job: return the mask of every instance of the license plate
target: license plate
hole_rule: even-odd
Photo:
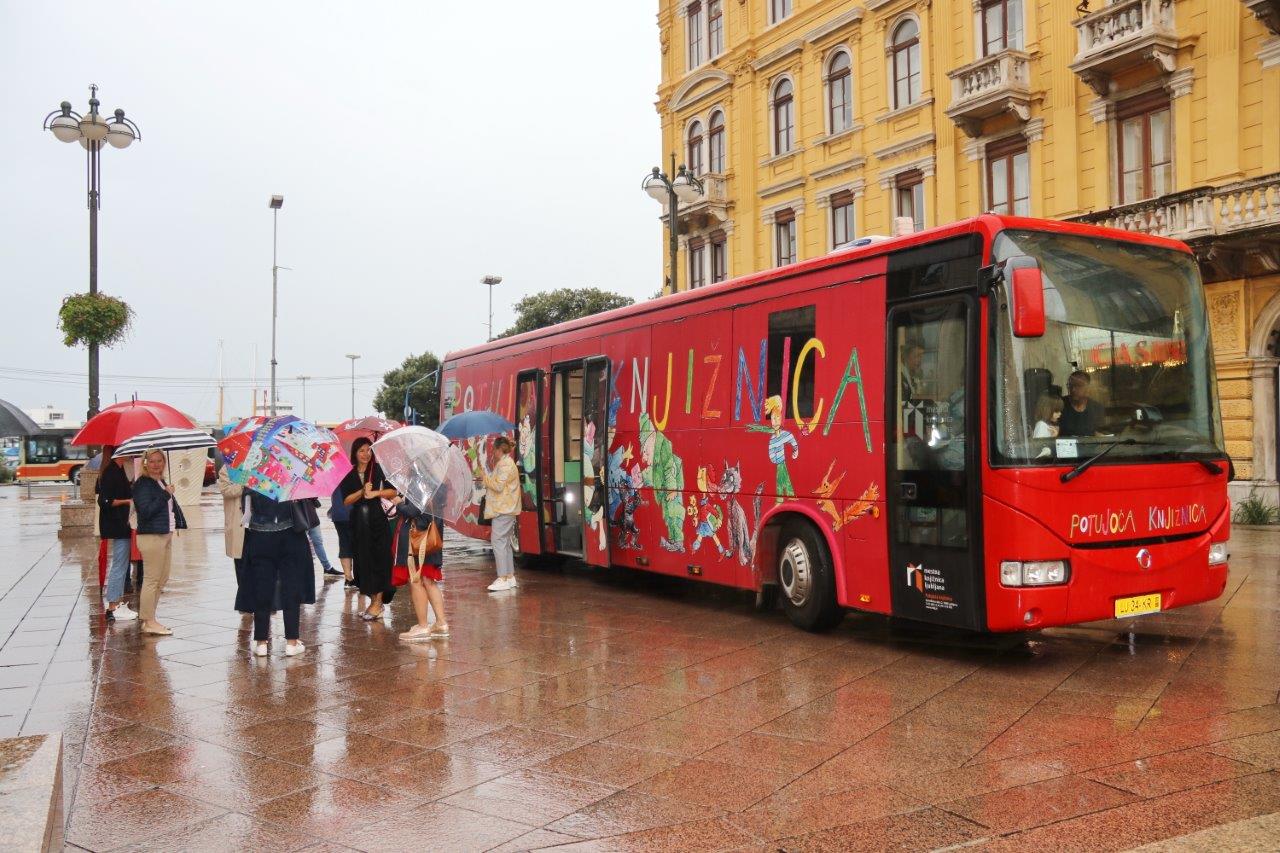
[[[1117,599],[1114,604],[1114,612],[1116,618],[1132,617],[1152,613],[1158,613],[1161,609],[1161,594],[1153,594]]]

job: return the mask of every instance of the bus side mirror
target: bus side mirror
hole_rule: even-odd
[[[1046,328],[1046,319],[1042,273],[1038,262],[1033,258],[1026,256],[1017,256],[1008,259],[1004,264],[1004,279],[1008,282],[1014,335],[1020,338],[1031,338],[1044,336]]]

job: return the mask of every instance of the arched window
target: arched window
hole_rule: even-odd
[[[852,91],[850,58],[848,53],[842,50],[830,58],[827,70],[827,100],[829,132],[834,133],[846,130],[852,125],[852,106],[851,99]]]
[[[789,79],[783,78],[774,86],[772,101],[773,132],[774,140],[773,152],[776,156],[792,151],[794,139],[794,115],[793,86]]]
[[[700,121],[694,121],[689,127],[687,137],[687,156],[686,160],[688,168],[696,175],[704,174],[703,137],[703,127]]]
[[[709,154],[708,163],[709,171],[714,174],[723,174],[725,170],[725,132],[723,112],[716,110],[711,115],[709,122],[708,142]]]
[[[908,18],[898,25],[893,32],[891,53],[893,73],[893,109],[899,109],[907,106],[919,100],[921,84],[919,26],[915,20]]]

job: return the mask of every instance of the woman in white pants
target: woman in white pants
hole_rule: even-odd
[[[514,573],[514,557],[518,518],[521,508],[519,474],[512,456],[513,445],[510,439],[501,436],[493,442],[498,457],[490,472],[476,479],[485,486],[485,517],[492,521],[490,536],[497,572],[497,578],[488,588],[489,592],[514,589],[518,586]]]

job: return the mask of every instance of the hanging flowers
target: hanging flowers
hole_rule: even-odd
[[[59,311],[58,329],[62,332],[65,346],[92,345],[111,347],[125,338],[135,313],[122,299],[99,293],[71,295],[65,298]]]

